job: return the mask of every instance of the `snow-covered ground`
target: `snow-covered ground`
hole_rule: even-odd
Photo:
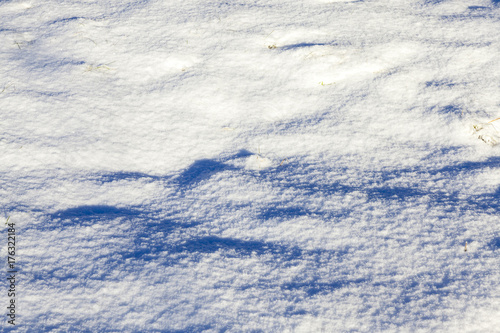
[[[500,129],[500,108],[500,1],[483,0],[227,0],[127,0],[23,1],[0,1],[0,201],[3,216],[16,224],[17,306],[16,329],[20,332],[422,332],[500,332],[500,145],[495,145]],[[7,330],[8,280],[1,278],[2,329]],[[7,225],[0,244],[7,274]]]

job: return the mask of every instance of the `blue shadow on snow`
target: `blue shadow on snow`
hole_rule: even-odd
[[[229,171],[239,170],[239,169],[231,165],[224,163],[232,159],[236,159],[248,157],[253,155],[255,155],[244,148],[237,153],[228,157],[217,159],[205,159],[197,160],[179,175],[176,180],[177,184],[181,187],[194,185],[204,180],[208,179],[214,175],[221,172],[231,170]]]
[[[85,221],[98,219],[105,218],[128,217],[138,216],[140,212],[136,210],[127,208],[120,208],[112,206],[104,205],[84,205],[78,207],[61,210],[49,215],[50,218],[54,220],[58,219],[63,220],[74,220]]]
[[[233,170],[236,168],[214,160],[208,159],[203,159],[195,162],[187,169],[183,172],[180,175],[177,179],[178,184],[181,186],[187,186],[195,184],[208,179],[212,176],[220,172],[227,170]]]
[[[296,247],[289,247],[269,242],[243,240],[234,238],[227,238],[215,236],[207,236],[198,238],[191,239],[173,248],[171,252],[178,253],[184,252],[193,253],[212,253],[222,251],[229,257],[233,256],[240,257],[238,256],[261,255],[270,254],[276,256],[285,257],[287,260],[295,258],[299,258],[302,254],[302,250]]]
[[[279,47],[279,49],[284,50],[291,50],[295,49],[311,47],[316,46],[320,46],[329,45],[325,43],[298,43],[296,44],[292,44],[286,45]]]
[[[493,251],[500,250],[500,237],[495,237],[490,241],[489,245]]]
[[[368,282],[369,280],[362,278],[351,280],[345,279],[332,282],[320,282],[316,281],[306,282],[292,282],[281,285],[281,289],[284,290],[296,292],[300,291],[304,292],[308,296],[314,296],[320,294],[328,294],[333,292],[337,289],[340,289],[354,284],[358,285],[362,283]]]
[[[454,87],[456,84],[448,80],[436,80],[432,81],[429,81],[425,82],[425,86],[429,88],[447,87],[450,88]]]
[[[141,179],[157,180],[161,180],[162,178],[163,177],[155,176],[139,172],[115,172],[113,173],[109,173],[103,174],[98,177],[98,181],[102,182],[103,183],[126,180],[127,181],[133,181]]]
[[[484,161],[470,162],[465,162],[455,165],[443,167],[444,168],[432,170],[427,171],[431,174],[447,173],[456,174],[463,172],[483,169],[486,168],[500,168],[500,156],[493,156],[495,157],[490,157]]]
[[[445,189],[427,190],[415,183],[408,186],[381,186],[369,187],[371,182],[355,186],[343,184],[339,182],[329,183],[316,180],[313,182],[290,180],[287,174],[290,169],[299,170],[297,169],[308,170],[307,166],[290,164],[269,173],[261,173],[259,177],[263,177],[277,189],[288,190],[292,189],[303,195],[321,194],[325,196],[343,196],[354,193],[358,196],[362,196],[369,201],[403,202],[412,198],[429,200],[430,207],[444,206],[446,212],[451,211],[479,211],[489,213],[500,213],[500,187],[494,192],[479,193],[471,195],[467,198],[460,198],[459,193],[449,192]],[[483,161],[473,162],[466,162],[437,169],[412,168],[383,172],[374,175],[383,183],[404,177],[408,174],[412,175],[417,174],[436,176],[441,174],[443,178],[456,177],[463,173],[488,168],[500,168],[500,157],[491,157]],[[347,216],[352,209],[346,208],[332,209],[325,211],[320,209],[316,211],[296,206],[291,199],[262,208],[257,218],[265,220],[272,219],[290,219],[303,216],[318,216],[325,219]]]

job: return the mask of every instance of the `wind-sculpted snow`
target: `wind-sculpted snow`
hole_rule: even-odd
[[[3,315],[2,330],[25,332],[306,332],[496,332],[500,326],[500,228],[500,125],[498,1],[440,1],[260,0],[240,2],[129,0],[109,2],[76,1],[47,4],[18,1],[0,1],[2,48],[0,86],[0,198],[6,223],[2,248],[7,273],[8,221],[16,223],[16,292],[15,327]],[[8,279],[1,280],[2,306],[8,307]]]

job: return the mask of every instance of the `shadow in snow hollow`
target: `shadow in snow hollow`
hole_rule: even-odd
[[[322,43],[298,43],[296,44],[292,44],[281,46],[280,49],[285,51],[290,50],[296,49],[305,48],[316,46],[321,46],[328,45],[330,44]]]
[[[290,247],[277,244],[270,242],[256,241],[214,236],[207,236],[205,237],[194,238],[174,247],[171,251],[179,253],[212,253],[220,251],[228,257],[236,257],[256,255],[260,256],[268,254],[275,257],[279,257],[284,260],[290,260],[300,258],[303,251],[296,247]]]
[[[49,215],[50,220],[54,221],[62,222],[66,221],[71,223],[80,222],[88,222],[90,221],[112,219],[123,217],[129,218],[141,215],[139,210],[127,208],[121,208],[113,206],[103,205],[84,205],[76,207],[58,211]]]
[[[357,185],[348,185],[341,182],[330,182],[320,176],[309,177],[309,170],[316,166],[300,165],[290,163],[281,168],[260,173],[259,176],[272,185],[275,190],[296,193],[286,201],[274,202],[270,205],[261,208],[258,218],[263,220],[276,219],[286,220],[304,216],[311,216],[326,219],[348,216],[356,207],[352,206],[336,209],[324,210],[320,208],[311,209],[303,206],[297,206],[294,198],[313,195],[344,197],[348,195],[353,195],[363,201],[387,202],[389,206],[400,207],[407,202],[424,199],[430,207],[442,207],[444,213],[452,211],[475,211],[479,213],[496,214],[500,213],[500,186],[496,191],[473,194],[464,198],[457,192],[451,192],[445,187],[437,187],[426,188],[422,182],[411,184],[407,186],[395,185],[383,185],[389,182],[394,184],[399,179],[415,179],[415,174],[421,174],[416,179],[430,179],[433,183],[436,176],[451,179],[458,177],[462,174],[488,168],[500,168],[500,157],[491,157],[483,161],[462,163],[432,170],[421,168],[411,168],[402,170],[386,171],[371,173],[364,177],[360,175],[363,184]],[[290,172],[296,173],[290,178]],[[296,170],[301,170],[302,177]]]
[[[235,168],[218,161],[210,159],[203,159],[195,162],[187,169],[180,174],[176,181],[180,187],[185,187],[189,186],[194,185],[204,180],[206,180],[218,173],[228,170],[235,170]]]
[[[205,159],[197,160],[181,173],[175,181],[181,190],[184,187],[190,187],[197,184],[202,181],[206,180],[218,173],[226,171],[235,171],[241,169],[225,163],[228,162],[226,161],[248,157],[255,154],[243,149],[237,153],[227,157],[218,159]]]
[[[156,181],[165,179],[162,177],[156,176],[138,172],[115,172],[113,173],[105,173],[100,175],[96,177],[96,180],[103,183],[122,181],[134,181],[142,179],[147,180]]]

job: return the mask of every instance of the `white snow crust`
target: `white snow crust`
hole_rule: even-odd
[[[483,138],[500,138],[500,103],[500,1],[481,0],[243,0],[239,1],[191,0],[130,0],[0,1],[0,196],[3,218],[16,223],[18,279],[16,328],[7,323],[7,279],[1,278],[2,331],[33,332],[500,332],[500,145]],[[7,264],[7,226],[1,241],[2,259]],[[473,129],[483,123],[482,132]]]

